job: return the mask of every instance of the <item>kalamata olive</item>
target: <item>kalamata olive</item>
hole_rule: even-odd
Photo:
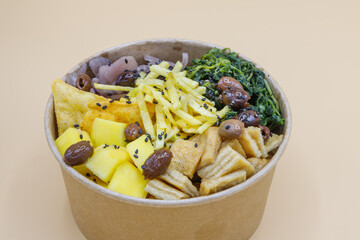
[[[262,125],[259,125],[259,127],[261,130],[261,131],[263,138],[264,141],[268,139],[270,137],[271,133],[270,129],[266,126]]]
[[[232,109],[237,110],[242,109],[240,108],[245,108],[249,106],[249,103],[247,102],[250,98],[250,96],[245,90],[241,89],[232,89],[228,90],[224,90],[221,95],[220,94],[218,98],[219,102],[220,102],[231,107]]]
[[[238,138],[241,135],[244,128],[244,124],[240,121],[235,119],[230,119],[222,122],[219,127],[219,135],[223,137],[223,138],[230,139]]]
[[[243,87],[241,83],[235,79],[230,77],[222,77],[219,81],[217,87],[217,88],[219,91],[223,91],[235,89],[243,89]]]
[[[64,158],[65,163],[71,166],[79,165],[84,163],[88,158],[92,156],[93,152],[93,148],[88,141],[81,141],[72,145],[65,151]]]
[[[157,177],[166,172],[167,169],[171,162],[172,156],[173,158],[172,152],[168,149],[163,148],[158,150],[156,150],[145,162],[143,166],[142,164],[143,174],[146,180],[147,179],[153,179]]]
[[[84,74],[80,74],[77,78],[76,83],[76,87],[81,90],[84,91],[85,91],[89,92],[92,86],[91,83],[91,79],[88,75]]]
[[[135,85],[135,80],[136,80],[138,76],[139,75],[131,71],[126,71],[122,73],[121,73],[118,78],[115,84],[121,86],[127,86],[134,87]]]
[[[236,118],[245,124],[245,127],[252,126],[258,126],[260,122],[260,117],[258,113],[256,111],[252,110],[246,110],[239,113],[238,113]]]
[[[131,141],[135,140],[140,137],[143,133],[143,131],[140,126],[139,123],[132,123],[128,125],[125,130],[125,136],[126,140]]]

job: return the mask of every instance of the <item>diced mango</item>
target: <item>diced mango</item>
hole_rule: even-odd
[[[95,175],[83,164],[75,166],[72,167],[82,175],[91,181],[92,181],[103,187],[107,187],[108,185],[109,184],[105,183],[99,178]]]
[[[154,148],[150,141],[149,137],[144,134],[140,137],[132,142],[128,144],[127,143],[126,149],[130,156],[133,161],[138,168],[141,172],[143,171],[141,167],[150,155],[154,152]]]
[[[112,178],[108,186],[108,189],[130,196],[142,198],[146,198],[147,193],[144,189],[148,182],[137,168],[132,164],[128,162],[123,162],[125,163],[120,164],[117,169]]]
[[[55,143],[58,149],[62,156],[64,156],[64,154],[68,147],[76,143],[84,140],[89,141],[92,146],[92,142],[88,133],[79,129],[78,129],[71,127],[70,127],[61,135],[55,140]]]
[[[93,156],[89,158],[85,164],[85,166],[103,181],[106,183],[110,180],[114,172],[119,165],[124,162],[131,162],[131,158],[124,148],[117,148],[113,145],[107,146],[109,145],[101,145],[95,149]]]
[[[97,147],[103,144],[107,144],[109,145],[113,144],[115,145],[124,147],[125,145],[125,129],[127,126],[127,124],[98,118],[96,118],[93,123],[91,131],[91,136],[94,142],[95,147]]]

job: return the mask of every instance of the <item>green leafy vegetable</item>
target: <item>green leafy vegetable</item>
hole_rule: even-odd
[[[272,130],[284,124],[284,119],[281,115],[278,101],[275,98],[263,72],[255,67],[253,63],[245,60],[240,59],[236,53],[227,48],[222,50],[217,48],[213,48],[199,59],[194,59],[193,64],[189,67],[187,67],[188,73],[188,77],[198,82],[207,89],[205,96],[214,101],[217,109],[221,109],[223,106],[217,99],[220,93],[216,89],[217,83],[222,77],[226,76],[231,77],[239,81],[243,85],[244,89],[251,97],[249,101],[251,110],[252,109],[259,112],[261,120],[259,124],[268,126]],[[231,111],[226,114],[225,119],[228,119],[233,117],[238,113],[234,111]]]

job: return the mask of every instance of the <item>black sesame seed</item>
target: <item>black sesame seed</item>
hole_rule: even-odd
[[[198,146],[198,144],[196,143],[194,145],[196,149]]]
[[[104,110],[108,107],[106,105],[101,108]]]
[[[97,106],[101,106],[101,104],[100,103],[96,103]]]
[[[153,101],[154,104],[158,104],[158,102],[157,101]]]
[[[139,126],[141,125],[137,122],[134,123],[138,126]]]
[[[167,146],[165,142],[164,145],[165,148]]]
[[[143,165],[140,167],[144,170],[145,169],[145,165]]]
[[[206,109],[208,109],[208,106],[205,102],[204,107]]]
[[[137,153],[139,152],[137,148],[135,151],[135,154],[139,154]]]
[[[207,98],[202,98],[202,101],[205,101],[206,99]]]
[[[137,160],[138,156],[139,155],[134,154],[134,156],[133,154],[134,158],[136,158]]]
[[[166,114],[165,116],[166,120],[168,118]]]
[[[126,101],[127,104],[131,104],[131,101]]]
[[[138,132],[138,134],[142,134],[142,129],[139,129]]]
[[[162,90],[161,94],[164,95],[164,92]]]
[[[146,142],[148,142],[148,138],[146,136],[145,141]]]
[[[180,134],[178,133],[175,135],[180,136]]]
[[[80,135],[80,139],[83,139],[83,135],[81,133]]]
[[[96,183],[97,182],[95,178],[92,180]]]
[[[229,129],[230,127],[230,125],[226,125],[225,128],[225,129]]]
[[[166,90],[168,90],[166,86],[165,89]]]
[[[220,116],[218,115],[216,115],[219,121],[220,120],[221,120]]]
[[[129,99],[129,96],[127,95],[125,95],[124,98]]]
[[[166,140],[167,137],[167,132],[164,137],[165,137]]]
[[[113,103],[114,101],[114,99],[112,99],[112,101],[111,99],[109,103]]]
[[[79,127],[79,124],[74,124],[74,127],[77,128]]]
[[[162,135],[160,134],[158,134],[158,139],[161,140],[162,140]]]
[[[128,60],[126,59],[125,58],[125,63],[128,64]]]
[[[181,99],[181,95],[179,98],[179,102]]]
[[[89,177],[91,176],[90,173],[86,173],[86,176]]]
[[[103,148],[105,149],[105,148],[109,147],[108,143],[107,145],[106,143]]]

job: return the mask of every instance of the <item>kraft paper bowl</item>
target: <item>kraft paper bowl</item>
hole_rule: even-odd
[[[285,118],[285,124],[283,128],[284,140],[268,165],[255,175],[244,182],[229,189],[207,196],[181,200],[160,200],[135,198],[114,192],[100,186],[85,178],[72,168],[66,165],[55,145],[54,140],[57,136],[53,100],[52,94],[46,106],[45,119],[45,130],[48,143],[60,166],[68,195],[72,212],[78,227],[87,239],[102,240],[163,239],[187,239],[205,240],[216,239],[249,239],[257,228],[262,218],[272,180],[277,162],[283,153],[289,140],[291,128],[291,116],[289,104],[282,90],[273,78],[265,70],[266,78],[280,104],[282,113]],[[143,57],[146,53],[165,60],[174,61],[181,60],[182,52],[188,52],[190,60],[200,57],[212,47],[220,47],[212,44],[188,40],[166,39],[157,39],[145,41],[134,42],[117,46],[100,52],[86,59],[73,68],[68,74],[78,70],[82,63],[87,61],[96,56],[104,56],[112,60],[125,55],[133,55],[140,64],[144,62]],[[252,61],[240,54],[241,58]],[[262,70],[262,66],[256,65]]]

